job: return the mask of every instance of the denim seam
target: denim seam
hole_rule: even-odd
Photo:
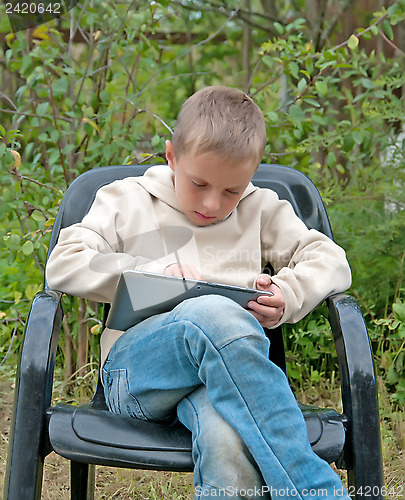
[[[235,342],[239,340],[248,338],[254,336],[251,334],[247,334],[249,335],[244,335],[235,339],[232,339],[230,340],[225,344],[221,347],[220,348],[216,348],[218,351],[219,352],[226,347]]]
[[[197,432],[195,438],[195,443],[196,447],[198,450],[198,461],[200,464],[201,458],[201,451],[199,447],[198,440],[198,438],[200,434],[200,426],[198,417],[198,413],[195,406],[192,402],[187,396],[185,399],[187,400],[193,409],[194,412],[196,416],[197,426]],[[195,464],[198,468],[198,473],[200,485],[202,485],[203,484],[200,465]],[[195,468],[194,470],[194,476],[195,474]]]
[[[199,330],[202,334],[210,343],[213,347],[218,353],[223,364],[233,384],[243,401],[251,417],[255,424],[256,428],[264,441],[286,474],[290,481],[294,486],[295,490],[298,494],[298,489],[291,478],[286,469],[280,461],[278,457],[274,452],[270,443],[266,439],[251,411],[250,408],[242,394],[238,386],[233,379],[227,365],[224,360],[221,351],[225,346],[218,348],[209,336],[196,324],[193,321],[182,319],[183,323],[188,323],[192,325]],[[254,336],[251,334],[249,335],[245,335],[231,341],[227,345],[237,340]],[[298,495],[296,498],[303,500],[302,496]]]
[[[201,472],[201,467],[200,465],[202,453],[198,443],[198,439],[200,435],[200,428],[198,411],[192,401],[187,397],[183,399],[185,399],[188,401],[194,412],[197,424],[197,431],[195,434],[195,445],[198,450],[198,463],[194,463],[198,470],[199,486],[203,487],[205,485],[211,488],[218,490],[223,489],[219,487],[204,480],[203,476]],[[194,480],[196,471],[194,468]]]
[[[132,393],[130,389],[128,378],[128,372],[126,368],[125,371],[126,375],[125,377],[126,389],[129,396],[131,397],[135,404],[135,409],[136,407],[139,411],[140,415],[142,415],[142,417],[135,416],[141,420],[145,419],[145,421],[150,421],[154,418],[151,416],[152,418],[148,418],[148,417],[145,413],[145,409],[141,407],[141,405],[137,397],[135,397]],[[150,415],[149,412],[146,411],[147,414]]]

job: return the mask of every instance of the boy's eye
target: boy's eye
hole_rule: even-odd
[[[192,184],[197,187],[205,187],[205,184],[201,184],[195,181],[192,181]]]
[[[196,181],[192,180],[191,183],[192,181],[193,186],[200,188],[204,188],[208,185],[200,183]],[[238,195],[240,194],[239,191],[235,191],[228,189],[225,191],[233,195]]]

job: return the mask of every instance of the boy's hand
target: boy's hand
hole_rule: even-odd
[[[257,301],[250,301],[248,305],[249,309],[248,310],[253,314],[263,327],[271,327],[276,325],[281,319],[284,313],[285,303],[285,299],[283,293],[279,287],[272,281],[270,276],[266,274],[261,274],[256,281],[256,288],[259,290],[265,290],[273,292],[273,296],[262,296],[258,297]]]
[[[202,277],[200,273],[194,266],[187,264],[171,264],[165,268],[164,273],[165,275],[177,277],[194,279],[198,280]]]

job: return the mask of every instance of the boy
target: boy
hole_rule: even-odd
[[[268,359],[269,342],[262,328],[299,320],[328,295],[345,290],[350,284],[350,270],[343,250],[319,232],[307,229],[288,203],[278,199],[275,193],[253,187],[250,182],[261,160],[266,142],[266,131],[262,113],[250,98],[240,91],[224,87],[208,87],[191,96],[182,107],[172,142],[165,143],[168,166],[151,167],[142,177],[117,181],[99,190],[92,207],[82,222],[63,230],[47,265],[47,279],[51,288],[98,301],[112,301],[121,270],[129,268],[270,290],[275,295],[250,302],[247,311],[229,299],[218,296],[205,296],[184,301],[170,312],[149,318],[125,332],[105,330],[101,343],[101,361],[106,400],[111,411],[147,420],[170,422],[176,417],[193,433],[194,480],[197,497],[268,498],[295,497],[332,498],[343,486],[328,464],[313,453],[308,442],[305,423],[283,372]],[[168,225],[188,232],[192,236],[174,252],[175,241],[162,241],[169,251],[163,256],[156,251]],[[276,272],[272,277],[260,273],[268,261]]]

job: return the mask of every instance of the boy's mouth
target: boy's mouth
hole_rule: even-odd
[[[195,211],[196,216],[202,220],[207,221],[215,219],[215,217],[207,216],[197,211]]]

